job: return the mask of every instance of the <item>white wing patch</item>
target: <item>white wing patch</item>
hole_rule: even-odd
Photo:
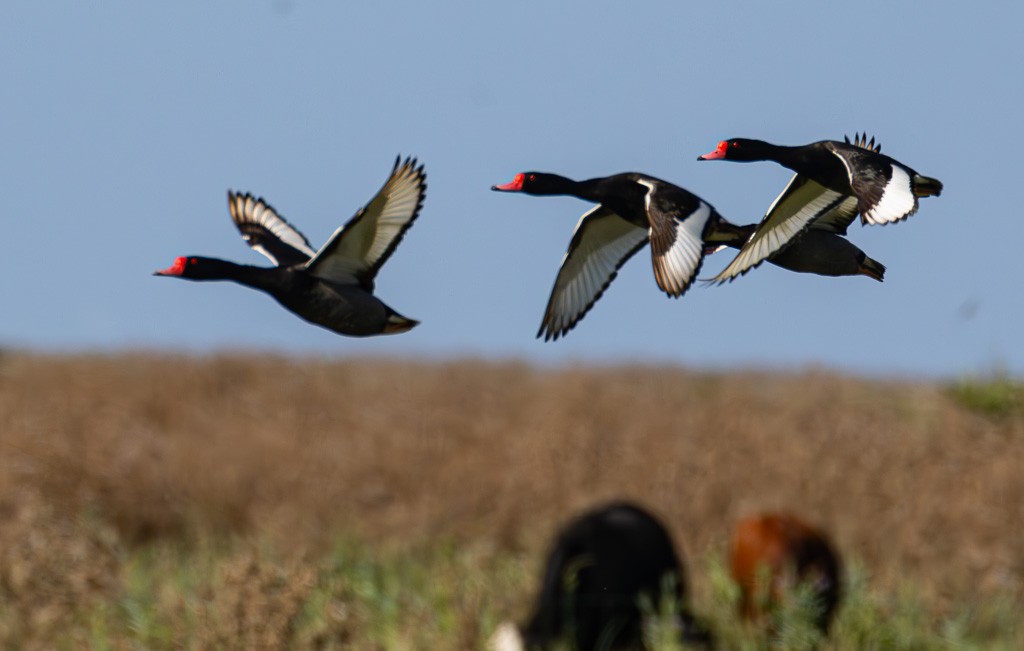
[[[819,217],[841,205],[846,196],[825,187],[807,178],[796,174],[772,205],[768,213],[743,247],[740,252],[726,268],[710,281],[721,284],[747,272],[784,247]]]
[[[648,241],[647,230],[631,223],[609,210],[599,205],[583,215],[576,226],[569,248],[562,261],[538,335],[546,340],[557,339],[573,328],[593,305],[616,276],[619,268]]]
[[[250,224],[263,228],[283,243],[310,257],[315,254],[308,240],[261,198],[258,199],[247,193],[237,194],[229,192],[229,211],[233,221],[241,232],[244,240],[255,250],[264,255],[276,264],[280,263],[276,256],[259,242],[259,238],[248,232],[245,225]]]
[[[913,214],[917,208],[917,200],[913,193],[909,174],[900,165],[891,165],[892,175],[885,187],[882,196],[875,206],[864,212],[863,217],[867,223],[876,225],[897,222]]]
[[[671,247],[661,255],[654,254],[652,249],[652,260],[656,280],[660,288],[672,297],[679,297],[689,288],[701,265],[704,255],[703,233],[706,225],[713,212],[710,206],[702,201],[696,211],[682,218],[674,217],[674,241]]]

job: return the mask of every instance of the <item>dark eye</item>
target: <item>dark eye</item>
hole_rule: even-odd
[[[536,180],[536,175],[532,174],[530,174],[528,178],[529,182],[530,180],[531,182]]]

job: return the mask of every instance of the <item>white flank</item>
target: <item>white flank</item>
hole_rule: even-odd
[[[885,187],[882,195],[876,206],[864,212],[864,219],[871,224],[886,224],[899,221],[909,216],[916,210],[917,202],[912,190],[910,176],[903,167],[893,164],[891,178]]]

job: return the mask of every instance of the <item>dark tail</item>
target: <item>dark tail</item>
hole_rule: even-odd
[[[939,196],[943,188],[943,184],[937,179],[919,175],[915,175],[913,182],[913,192],[916,197]]]
[[[869,257],[865,256],[863,260],[860,262],[859,273],[874,279],[880,282],[884,282],[884,276],[886,268],[883,264]]]
[[[381,334],[396,334],[405,332],[417,326],[421,322],[407,318],[391,310]]]

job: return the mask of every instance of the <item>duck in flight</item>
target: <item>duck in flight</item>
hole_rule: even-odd
[[[788,147],[775,145],[759,140],[736,138],[719,142],[714,151],[700,156],[698,160],[730,160],[742,162],[772,160],[794,171],[794,175],[735,258],[712,282],[723,283],[749,271],[771,256],[782,251],[806,232],[817,231],[842,236],[859,213],[863,224],[887,224],[902,221],[918,211],[918,198],[940,195],[943,187],[939,180],[924,176],[881,152],[881,145],[857,133],[853,141],[822,141],[802,146]]]
[[[342,335],[363,336],[402,333],[415,327],[420,322],[402,316],[374,295],[374,277],[394,251],[419,214],[425,197],[426,177],[423,167],[413,158],[398,159],[382,189],[317,251],[313,250],[308,240],[265,201],[248,194],[228,193],[229,213],[247,245],[272,260],[274,267],[260,267],[200,256],[177,257],[171,266],[154,274],[196,281],[228,280],[268,293],[284,307],[307,321]]]
[[[710,226],[721,218],[714,208],[695,195],[677,186],[644,174],[624,173],[577,182],[552,173],[525,172],[516,175],[511,183],[492,186],[492,190],[540,195],[570,195],[598,204],[580,218],[560,267],[537,337],[555,341],[567,333],[584,317],[615,277],[623,264],[650,241],[652,248],[652,262],[656,283],[670,297],[679,297],[690,287],[701,266],[705,250],[704,237]]]
[[[555,174],[531,171],[517,174],[510,183],[492,186],[492,190],[537,195],[569,195],[598,204],[579,219],[559,269],[537,336],[546,340],[556,340],[570,331],[594,305],[628,259],[650,241],[654,277],[659,287],[671,297],[679,297],[692,285],[706,254],[724,247],[741,248],[755,230],[755,225],[738,226],[729,222],[704,200],[673,184],[641,173],[624,173],[577,182]],[[774,264],[794,271],[833,276],[864,274],[881,281],[886,267],[867,256],[858,248],[839,235],[825,231],[807,237],[770,259]]]

